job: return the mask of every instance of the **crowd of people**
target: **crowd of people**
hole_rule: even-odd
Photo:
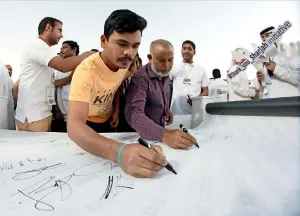
[[[144,44],[141,41],[142,34],[148,23],[144,18],[129,10],[117,10],[112,12],[105,22],[103,35],[101,37],[101,51],[94,49],[80,53],[80,47],[76,41],[68,40],[63,42],[59,53],[54,52],[51,47],[59,43],[62,37],[63,22],[55,18],[47,17],[41,20],[38,27],[39,36],[30,42],[23,51],[19,78],[14,85],[10,78],[13,68],[9,65],[4,66],[0,61],[0,96],[8,96],[8,128],[13,130],[39,132],[66,132],[75,143],[90,153],[112,161],[119,164],[126,173],[139,177],[153,177],[166,163],[161,148],[156,146],[157,152],[151,151],[137,144],[126,145],[100,135],[98,133],[119,132],[136,132],[146,139],[154,140],[167,144],[170,148],[189,149],[197,141],[194,137],[180,130],[171,130],[166,128],[167,124],[172,124],[174,115],[187,115],[192,113],[192,97],[209,96],[215,98],[215,101],[250,100],[299,95],[299,54],[293,59],[279,53],[279,42],[275,43],[273,48],[266,53],[268,61],[261,64],[257,71],[257,77],[254,84],[250,86],[246,69],[232,77],[222,78],[220,70],[215,68],[212,72],[213,78],[209,80],[205,68],[193,60],[196,50],[196,44],[189,40],[184,41],[181,48],[182,62],[178,65],[173,65],[174,57],[174,47],[170,41],[163,39],[158,39],[151,42],[147,61],[144,65],[138,53],[139,46]],[[250,52],[244,48],[237,48],[232,53],[232,65],[227,72],[228,74],[240,67],[245,60],[249,58]],[[270,27],[260,32],[262,41],[266,40],[276,28]]]

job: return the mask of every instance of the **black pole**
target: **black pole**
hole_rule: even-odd
[[[277,116],[300,117],[300,96],[296,97],[288,97],[274,98],[257,100],[235,101],[226,102],[208,103],[206,106],[206,112],[213,115],[233,115],[256,116]]]

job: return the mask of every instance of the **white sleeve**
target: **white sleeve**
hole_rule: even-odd
[[[178,72],[177,67],[174,67],[171,71],[169,76],[170,78],[170,80],[172,80],[176,77]]]
[[[34,44],[30,46],[28,46],[25,55],[29,55],[27,57],[28,59],[41,65],[48,66],[50,60],[57,56],[57,53],[52,49],[45,44],[41,44]]]
[[[253,87],[259,90],[263,89],[262,88],[262,87],[257,78],[254,80]]]
[[[209,84],[206,72],[204,69],[203,72],[201,84],[202,87],[208,87],[209,85]]]
[[[59,80],[65,77],[65,74],[59,71],[55,70],[54,71],[54,76],[55,80]]]
[[[244,97],[254,97],[256,92],[255,91],[254,89],[247,87],[249,88],[243,88],[240,84],[240,80],[238,75],[237,75],[231,79],[229,79],[230,84],[231,82],[232,90],[238,95]]]
[[[284,67],[282,66],[276,65],[275,69],[273,73],[276,77],[280,79],[293,85],[299,85],[300,81],[300,76],[299,72],[288,67]]]
[[[9,96],[9,95],[12,89],[10,89],[10,86],[9,79],[12,79],[9,77],[9,73],[7,69],[2,63],[1,61],[0,64],[0,96],[10,97]]]

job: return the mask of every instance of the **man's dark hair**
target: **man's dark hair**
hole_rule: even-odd
[[[67,44],[73,49],[77,48],[76,49],[76,53],[75,51],[76,56],[78,56],[80,51],[79,50],[79,44],[78,46],[77,42],[69,40],[70,41],[64,41],[63,44]]]
[[[107,19],[106,19],[104,27],[104,34],[107,40],[108,40],[112,33],[115,31],[120,34],[123,33],[131,33],[135,32],[139,30],[142,34],[143,30],[147,27],[147,21],[142,17],[131,11],[127,9],[122,9],[124,10],[117,10],[113,11]]]
[[[190,44],[194,50],[195,52],[196,48],[195,43],[189,40],[187,40],[182,43],[182,47],[186,44]]]
[[[221,78],[221,73],[219,69],[214,69],[212,72],[212,74],[215,79],[220,78]]]
[[[142,60],[139,56],[138,59],[138,61],[141,67],[143,65]]]
[[[91,49],[91,51],[95,52],[99,52],[99,50],[97,49]]]
[[[50,17],[46,17],[42,19],[39,24],[38,29],[38,34],[41,35],[44,31],[46,27],[47,24],[49,24],[53,27],[55,27],[56,23],[60,23],[61,25],[63,24],[62,21],[59,20],[55,18]]]
[[[271,33],[269,32],[275,29],[275,27],[273,26],[269,26],[271,27],[266,28],[260,32],[260,36],[264,35],[266,33]]]

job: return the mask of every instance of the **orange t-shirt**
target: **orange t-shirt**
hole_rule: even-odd
[[[108,120],[111,116],[113,108],[113,101],[115,93],[121,84],[125,77],[128,69],[120,69],[116,72],[111,71],[105,64],[101,58],[99,53],[95,53],[90,56],[80,63],[76,69],[73,75],[71,85],[69,100],[89,103],[89,107],[88,120],[92,122],[102,123]]]

